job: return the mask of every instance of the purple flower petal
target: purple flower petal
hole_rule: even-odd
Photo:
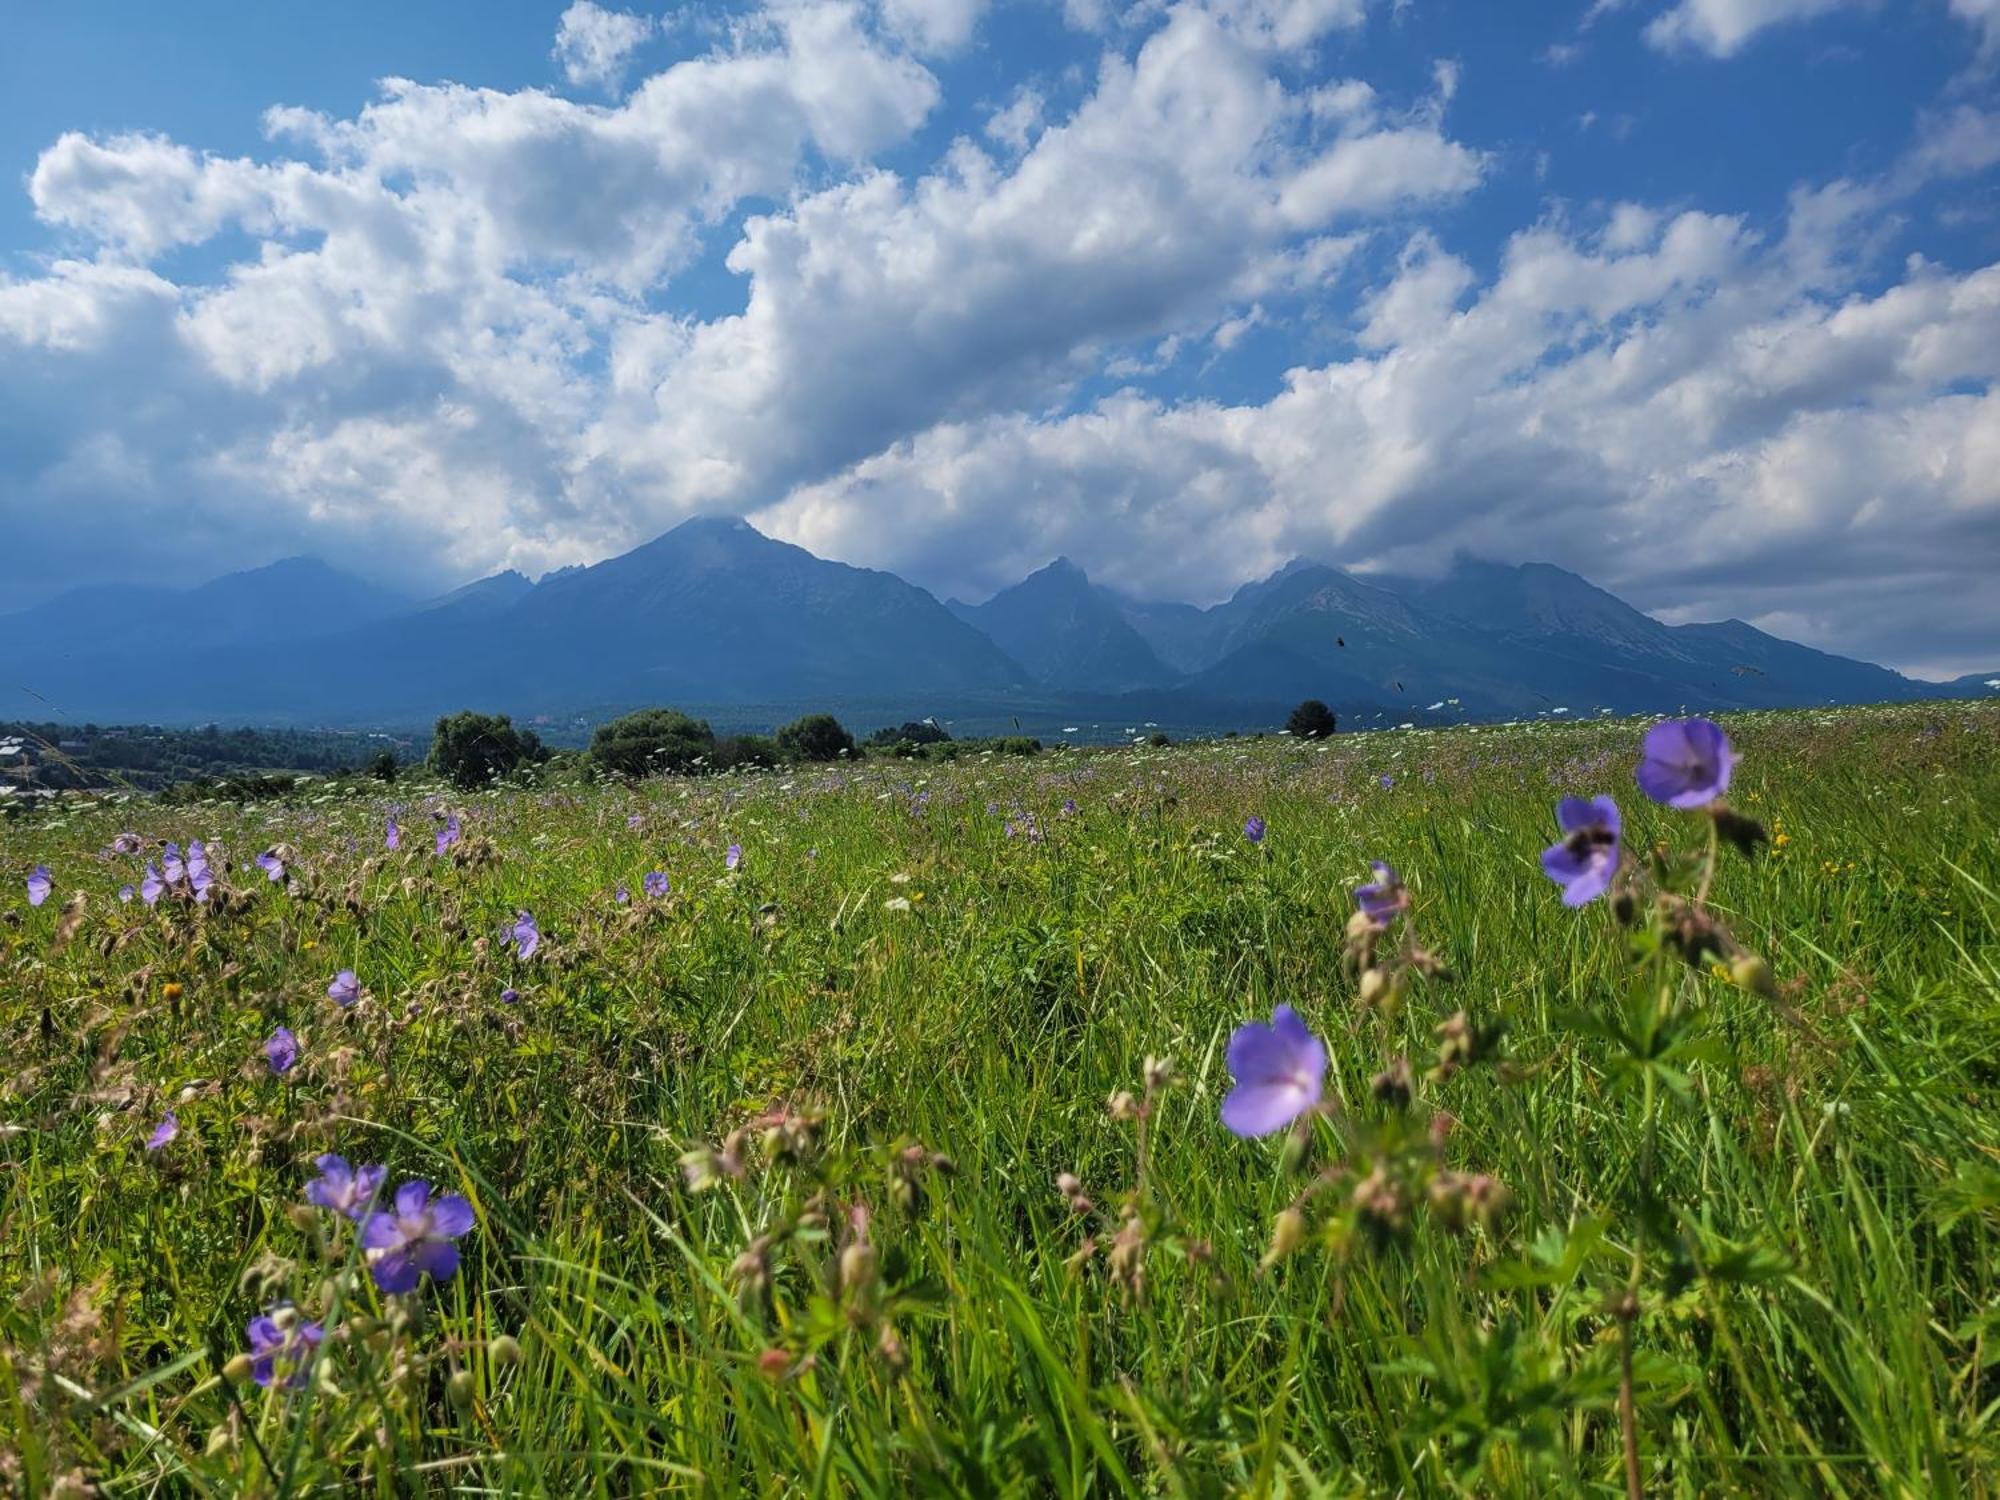
[[[1638,784],[1650,799],[1681,810],[1703,807],[1720,797],[1728,788],[1735,759],[1734,752],[1721,728],[1706,718],[1665,721],[1649,728],[1642,745],[1642,757],[1635,773]]]
[[[38,865],[29,875],[26,882],[27,896],[31,907],[39,907],[47,900],[53,889],[51,873],[45,865]]]
[[[1253,1137],[1269,1134],[1286,1126],[1320,1102],[1327,1056],[1323,1045],[1289,1006],[1279,1005],[1269,1025],[1252,1022],[1237,1028],[1229,1043],[1226,1059],[1237,1084],[1222,1104],[1222,1122],[1238,1136]]]
[[[288,1028],[279,1026],[267,1041],[264,1048],[272,1073],[281,1075],[289,1071],[297,1062],[299,1050],[296,1038]]]

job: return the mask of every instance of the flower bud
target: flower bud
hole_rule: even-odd
[[[206,1439],[204,1451],[206,1456],[213,1458],[218,1457],[232,1449],[236,1439],[226,1423],[220,1423],[211,1429]]]
[[[1730,977],[1741,989],[1767,999],[1774,998],[1778,992],[1771,968],[1761,956],[1746,953],[1736,958],[1730,967]]]
[[[1370,968],[1361,975],[1358,999],[1360,1005],[1365,1008],[1374,1008],[1387,994],[1389,987],[1388,975],[1380,968]]]
[[[905,1345],[893,1328],[885,1324],[881,1330],[877,1343],[877,1352],[893,1375],[902,1375],[909,1367],[909,1356]]]
[[[453,1407],[461,1412],[470,1410],[474,1404],[475,1392],[475,1383],[472,1371],[462,1368],[452,1375],[447,1384],[447,1396]]]
[[[494,1365],[504,1367],[521,1365],[524,1359],[522,1348],[516,1338],[508,1334],[500,1334],[491,1339],[488,1345],[488,1358]]]
[[[1148,1055],[1144,1060],[1143,1075],[1145,1086],[1149,1093],[1156,1094],[1165,1089],[1172,1081],[1174,1074],[1174,1067],[1171,1059]]]
[[[1059,1193],[1068,1198],[1073,1198],[1082,1193],[1082,1183],[1074,1173],[1064,1172],[1059,1174],[1055,1180],[1055,1185]]]
[[[1286,1132],[1280,1148],[1280,1172],[1287,1175],[1297,1172],[1303,1166],[1309,1147],[1309,1134],[1304,1128],[1295,1128]]]
[[[1414,1081],[1410,1064],[1406,1058],[1399,1056],[1372,1080],[1371,1091],[1376,1099],[1399,1109],[1406,1108],[1411,1101]]]
[[[314,1210],[310,1205],[302,1203],[294,1203],[287,1210],[287,1218],[294,1227],[302,1232],[312,1232],[318,1221]]]
[[[878,1267],[877,1255],[874,1246],[865,1240],[850,1243],[842,1252],[839,1263],[840,1285],[843,1294],[855,1300],[865,1299],[874,1288]]]
[[[1287,1207],[1274,1218],[1270,1244],[1260,1263],[1260,1270],[1267,1270],[1295,1250],[1305,1241],[1307,1227],[1303,1213],[1295,1207]]]
[[[221,1372],[224,1380],[234,1384],[240,1384],[251,1377],[254,1362],[249,1354],[240,1352],[228,1359]]]
[[[1108,1110],[1111,1118],[1116,1121],[1130,1121],[1139,1118],[1140,1112],[1138,1100],[1129,1090],[1120,1090],[1113,1093],[1108,1100]]]

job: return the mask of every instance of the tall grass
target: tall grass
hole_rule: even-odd
[[[1255,742],[488,792],[399,787],[402,851],[382,850],[383,801],[331,795],[286,808],[79,803],[3,825],[0,864],[13,894],[0,931],[0,1476],[21,1493],[370,1493],[1625,1494],[1619,1350],[1643,1123],[1591,1018],[1613,1014],[1630,981],[1625,939],[1603,907],[1566,911],[1536,865],[1563,792],[1613,792],[1636,848],[1689,831],[1630,787],[1638,725],[1606,723]],[[1633,1319],[1636,1449],[1647,1494],[1986,1496],[2000,1470],[2000,1107],[2000,711],[1964,706],[1736,717],[1736,805],[1774,831],[1771,845],[1721,864],[1714,904],[1777,971],[1775,1000],[1690,968],[1673,981],[1697,1023],[1685,1095],[1658,1111],[1649,1165],[1688,1254],[1649,1278]],[[1370,1081],[1397,1052],[1425,1068],[1453,1011],[1507,1024],[1501,1062],[1418,1084],[1411,1120],[1450,1116],[1444,1158],[1506,1184],[1511,1210],[1463,1233],[1419,1213],[1400,1236],[1323,1236],[1261,1269],[1275,1216],[1300,1190],[1281,1143],[1238,1141],[1217,1121],[1231,1029],[1290,1003],[1330,1045],[1329,1094],[1355,1122],[1384,1119]],[[353,1234],[300,1196],[325,1150],[467,1194],[479,1216],[454,1279],[390,1300],[363,1273]],[[1397,1015],[1359,1009],[1340,935],[1371,857],[1403,871],[1421,932],[1455,977],[1418,981]],[[145,858],[101,853],[122,832],[222,846],[231,866],[209,903],[117,901]],[[227,1367],[253,1314],[286,1300],[330,1330],[307,1388],[263,1390]],[[794,1156],[778,1125],[753,1124],[743,1174],[691,1192],[681,1160],[776,1112],[818,1135]],[[1106,1107],[1156,1056],[1175,1070],[1139,1123]],[[1112,1206],[1139,1190],[1148,1243],[1120,1261]],[[517,909],[533,910],[546,942],[525,964],[500,938]],[[280,1023],[301,1039],[299,1067],[274,1078],[261,1046]],[[346,1012],[324,994],[336,969],[354,968],[368,995]],[[466,843],[435,856],[432,814],[460,811]],[[250,859],[282,843],[290,887],[269,885]],[[56,894],[30,910],[20,880],[46,863]],[[875,1262],[843,1265],[861,1207]],[[169,1108],[181,1134],[156,1153],[142,1144]],[[1345,1148],[1322,1122],[1313,1167]]]

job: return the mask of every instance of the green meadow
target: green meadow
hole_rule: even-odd
[[[1732,716],[1734,811],[1766,834],[1709,850],[1710,818],[1649,803],[1632,780],[1643,722],[1606,721],[833,765],[618,783],[567,770],[473,794],[426,782],[317,784],[287,803],[163,805],[138,796],[67,799],[0,822],[0,1487],[24,1495],[548,1494],[553,1495],[1993,1495],[2000,1452],[2000,708],[1961,704]],[[471,1205],[453,1274],[384,1292],[358,1222],[305,1199],[323,1153],[387,1169],[378,1210],[411,1178]],[[1615,796],[1629,858],[1655,869],[1665,913],[1699,911],[1741,952],[1681,951],[1669,917],[1565,904],[1539,864],[1563,794]],[[1242,1140],[1221,1124],[1231,1033],[1287,1004],[1326,1045],[1323,1108],[1292,1133]],[[1394,865],[1411,895],[1377,980],[1349,922],[1372,859]],[[165,851],[201,840],[213,883],[119,899]],[[259,1383],[248,1325],[263,1315],[281,1340]],[[298,1058],[280,1073],[265,1048],[283,1026]]]

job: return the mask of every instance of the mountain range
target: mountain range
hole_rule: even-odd
[[[413,600],[309,558],[294,558],[187,589],[91,586],[0,619],[16,678],[15,711],[109,721],[409,724],[467,705],[532,717],[597,718],[651,703],[690,707],[734,727],[764,724],[813,707],[845,711],[860,728],[928,713],[1043,730],[1066,718],[1211,728],[1265,722],[1305,696],[1326,699],[1348,723],[1574,712],[1752,708],[1989,694],[1988,673],[1936,685],[1782,640],[1739,621],[1667,626],[1562,568],[1460,560],[1441,578],[1360,577],[1302,558],[1209,608],[1125,598],[1061,558],[983,603],[944,602],[896,576],[819,558],[735,519],[697,518],[617,558],[532,580],[506,571],[431,600]]]

